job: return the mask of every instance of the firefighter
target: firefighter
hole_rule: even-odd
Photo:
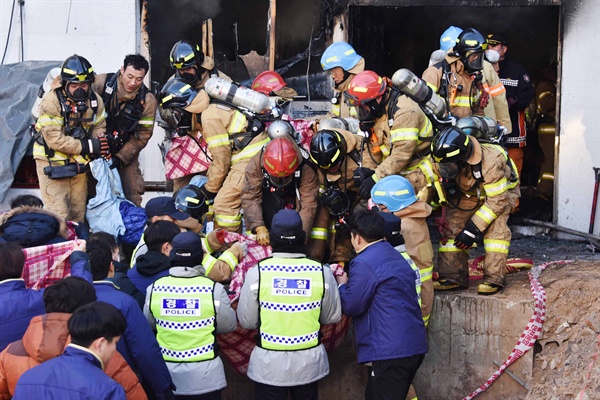
[[[265,146],[264,150],[252,157],[246,169],[244,189],[241,196],[241,201],[244,212],[244,218],[247,231],[256,234],[256,241],[261,245],[269,245],[269,232],[273,217],[280,209],[293,209],[297,210],[302,220],[304,232],[310,232],[317,208],[318,181],[315,171],[309,164],[304,162],[301,151],[290,135],[273,139]]]
[[[433,267],[433,250],[426,219],[432,213],[432,208],[424,202],[418,199],[410,182],[404,177],[397,175],[390,175],[377,182],[371,190],[371,197],[374,204],[382,211],[392,213],[402,220],[401,232],[405,242],[406,251],[419,269],[421,280],[421,304],[423,320],[427,327],[433,305],[433,283],[432,279]]]
[[[321,58],[321,65],[324,71],[330,71],[334,86],[334,96],[331,100],[332,104],[331,112],[333,116],[345,118],[350,117],[356,118],[356,112],[346,105],[343,101],[342,95],[347,89],[355,75],[365,70],[365,62],[364,58],[357,54],[353,47],[349,44],[345,42],[334,42],[326,49]]]
[[[178,78],[190,84],[192,90],[197,93],[197,97],[194,102],[192,123],[191,128],[187,123],[190,121],[182,120],[183,113],[181,108],[173,106],[169,107],[161,105],[159,109],[161,118],[172,128],[179,128],[178,134],[182,136],[188,134],[198,141],[200,139],[201,131],[201,120],[200,115],[209,105],[210,99],[207,93],[203,90],[207,80],[213,75],[215,75],[228,81],[232,81],[229,77],[216,68],[214,60],[204,54],[198,45],[187,39],[183,39],[173,45],[170,55],[170,65],[176,71],[172,78]],[[182,177],[173,179],[173,183],[175,191],[184,186],[189,184],[194,174],[190,174]]]
[[[326,129],[318,132],[312,139],[310,145],[310,159],[318,168],[317,174],[319,183],[319,206],[310,236],[309,248],[311,252],[311,257],[321,260],[324,259],[326,244],[330,249],[328,262],[344,264],[352,259],[354,254],[350,239],[350,235],[344,223],[344,218],[348,217],[360,200],[354,181],[353,176],[360,163],[360,137],[347,131],[339,129]]]
[[[474,114],[487,116],[497,121],[511,131],[511,126],[505,88],[491,64],[484,59],[484,52],[487,48],[486,39],[476,30],[472,28],[464,30],[451,26],[441,35],[440,44],[447,52],[443,60],[434,64],[425,70],[422,77],[433,89],[445,99],[451,113],[458,118]]]
[[[117,73],[103,74],[96,76],[93,86],[94,91],[101,95],[107,112],[106,131],[112,155],[112,163],[111,168],[116,168],[120,175],[125,197],[139,207],[141,206],[142,196],[145,192],[145,183],[139,166],[138,155],[144,149],[152,136],[157,105],[156,98],[142,82],[149,69],[149,65],[146,59],[138,54],[132,54],[125,57],[123,65]]]
[[[384,79],[372,71],[364,71],[354,77],[345,94],[346,102],[355,108],[363,127],[369,126],[370,136],[363,141],[364,146],[363,165],[371,168],[362,167],[359,171],[357,178],[360,182],[359,193],[362,198],[368,198],[372,188],[376,182],[389,175],[401,174],[407,174],[418,169],[421,163],[426,162],[426,157],[429,153],[430,144],[433,133],[433,128],[431,122],[416,102],[396,89]],[[423,188],[418,186],[417,191]]]
[[[35,126],[37,131],[33,154],[36,161],[36,170],[39,182],[41,196],[46,207],[66,219],[80,222],[84,221],[86,208],[87,188],[86,164],[94,157],[110,157],[109,143],[104,136],[106,125],[106,115],[102,98],[92,90],[94,74],[91,64],[83,57],[75,54],[64,61],[60,69],[60,76],[53,83],[53,87],[44,97],[40,105],[40,114]]]
[[[478,285],[478,293],[486,295],[498,292],[504,285],[505,268],[511,237],[511,232],[507,225],[507,220],[519,197],[518,176],[514,163],[509,158],[505,149],[498,145],[490,143],[481,143],[473,137],[466,135],[462,129],[455,127],[450,127],[441,131],[432,142],[431,149],[434,165],[441,179],[448,203],[446,214],[449,229],[448,240],[440,244],[438,258],[439,280],[434,283],[434,290],[448,290],[468,287],[468,250],[482,237],[485,253],[483,284]]]

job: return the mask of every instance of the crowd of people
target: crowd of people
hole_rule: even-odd
[[[227,383],[215,336],[241,328],[258,331],[247,371],[259,399],[318,399],[318,381],[329,374],[329,358],[321,341],[320,326],[339,322],[343,314],[352,318],[358,363],[368,366],[365,399],[417,398],[411,383],[428,350],[426,329],[431,318],[435,291],[468,289],[468,250],[482,240],[485,251],[483,282],[476,287],[479,294],[492,295],[503,289],[511,235],[506,220],[518,206],[520,162],[525,141],[523,110],[531,101],[531,83],[523,68],[504,59],[508,44],[504,36],[451,27],[443,34],[422,79],[400,69],[391,79],[366,69],[366,61],[347,42],[334,42],[322,53],[321,64],[331,75],[335,94],[329,116],[308,122],[309,132],[299,130],[300,123],[281,111],[297,95],[274,70],[260,74],[249,89],[238,86],[193,41],[181,40],[173,46],[169,61],[175,73],[155,95],[142,83],[150,65],[141,55],[127,55],[118,72],[96,75],[88,60],[76,54],[66,59],[40,107],[34,151],[41,196],[20,196],[0,218],[0,398],[219,399]],[[145,186],[137,157],[151,138],[157,116],[173,140],[185,136],[187,145],[200,150],[208,167],[200,172],[191,169],[174,180],[174,197],[158,196],[141,205]],[[120,177],[124,199],[144,214],[137,245],[125,252],[121,234],[87,229],[86,206],[95,182],[85,167],[92,160],[101,160]],[[22,249],[64,242],[74,238],[70,276],[38,291],[27,287],[22,279],[25,257]],[[229,244],[224,238],[230,233],[243,233],[272,252],[247,272],[237,303],[230,302],[227,286],[237,266],[249,252],[246,239]],[[434,252],[426,219],[440,206],[446,211],[436,266],[440,278],[433,280]]]

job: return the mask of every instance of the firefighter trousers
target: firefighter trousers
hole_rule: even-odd
[[[43,171],[44,167],[49,166],[48,161],[36,159],[36,169],[39,182],[40,192],[45,208],[57,213],[66,220],[71,220],[77,222],[84,222],[85,220],[88,189],[87,184],[87,173],[78,174],[70,178],[54,179],[50,179]]]
[[[231,166],[222,186],[219,190],[214,200],[214,229],[222,228],[228,231],[242,233],[242,228],[240,211],[241,207],[241,195],[245,181],[245,171],[250,158],[238,162]]]
[[[479,208],[476,196],[469,198],[462,195],[459,205],[461,209],[449,207],[446,211],[446,218],[451,232],[447,244],[439,246],[438,267],[440,279],[446,279],[467,288],[469,283],[468,260],[468,251],[459,249],[454,246],[454,238],[465,226]],[[511,237],[511,232],[507,224],[510,213],[515,206],[518,194],[510,192],[509,197],[510,207],[493,221],[483,233],[483,241],[485,253],[483,281],[503,286],[506,270],[506,265]]]

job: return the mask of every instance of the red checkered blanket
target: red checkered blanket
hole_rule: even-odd
[[[202,147],[202,150],[193,138],[188,135],[181,137],[173,137],[172,141],[172,145],[165,157],[165,170],[167,179],[179,178],[191,174],[206,171],[210,164],[204,152],[208,152],[207,145],[204,139],[200,137],[199,142]]]
[[[26,258],[23,273],[23,278],[27,287],[37,290],[44,288],[70,275],[71,268],[69,258],[77,241],[73,240],[56,244],[27,248],[23,250]]]

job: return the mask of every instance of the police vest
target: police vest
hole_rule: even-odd
[[[157,338],[164,360],[168,362],[199,362],[216,358],[215,343],[215,334],[216,314],[213,291],[215,283],[208,278],[201,276],[186,278],[167,276],[156,281],[152,287],[150,302],[150,310],[156,321],[157,333]]]
[[[258,263],[260,286],[258,296],[260,321],[258,343],[259,347],[270,350],[292,351],[308,349],[319,345],[319,333],[320,325],[319,320],[324,292],[324,278],[323,267],[321,263],[307,258],[269,258]]]

